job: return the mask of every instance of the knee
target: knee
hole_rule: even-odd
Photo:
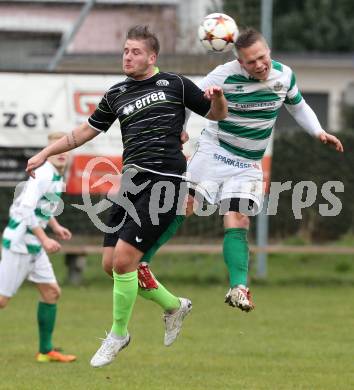
[[[130,272],[132,272],[130,262],[126,261],[122,261],[122,259],[120,259],[115,262],[114,263],[114,271],[119,274],[124,274]],[[111,271],[112,273],[112,270]]]
[[[8,297],[0,296],[0,309],[4,309],[7,306],[9,299]]]
[[[113,264],[112,259],[105,257],[103,257],[102,260],[102,267],[104,272],[105,272],[110,276],[112,276],[112,272]]]
[[[109,263],[109,264],[103,261],[102,262],[102,267],[104,271],[105,272],[110,276],[112,276],[113,271],[112,270],[112,263]]]
[[[243,214],[236,212],[232,212],[224,216],[224,224],[225,228],[243,228],[248,230],[250,226],[250,218],[247,216]]]
[[[239,228],[249,229],[250,225],[250,220],[248,216],[244,215],[242,215],[238,221],[238,226],[235,226]]]
[[[113,255],[114,253],[113,248],[109,248],[111,247],[107,248],[104,248],[104,250],[102,260],[102,267],[104,271],[105,272],[110,276],[112,277],[113,270],[112,272],[113,266]]]
[[[195,201],[194,197],[190,195],[188,195],[186,202],[186,217],[193,215],[194,211],[193,209],[194,205],[194,201]]]
[[[115,272],[119,274],[123,274],[135,271],[138,267],[139,261],[143,254],[143,253],[138,250],[130,245],[121,245],[121,247],[116,250],[114,254],[113,263],[113,268]]]
[[[52,303],[52,304],[56,303],[59,299],[61,295],[61,291],[60,287],[56,284],[57,285],[52,285],[48,288],[46,290],[44,294],[43,292],[43,299],[45,303]]]
[[[51,300],[55,302],[57,302],[59,299],[61,295],[61,290],[59,286],[57,285],[56,285],[51,288],[49,292]]]

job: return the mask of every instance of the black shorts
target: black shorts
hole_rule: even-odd
[[[177,215],[177,209],[183,201],[182,197],[185,195],[183,181],[181,178],[177,177],[164,176],[142,172],[138,172],[132,179],[134,186],[142,186],[149,181],[149,182],[142,190],[138,191],[131,187],[128,192],[120,191],[120,199],[118,196],[116,201],[111,207],[110,214],[108,219],[107,226],[112,227],[119,227],[115,233],[105,233],[103,247],[114,247],[120,238],[144,253],[149,250],[167,228]]]

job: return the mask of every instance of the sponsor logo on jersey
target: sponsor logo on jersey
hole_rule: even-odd
[[[236,92],[244,92],[244,88],[243,85],[237,85],[236,88]]]
[[[259,164],[255,162],[252,164],[253,168],[257,169],[261,169],[260,164]]]
[[[167,80],[163,79],[159,80],[156,82],[157,87],[158,86],[168,86],[169,84],[169,82]]]
[[[253,166],[252,163],[245,162],[238,159],[232,159],[216,153],[215,152],[213,156],[215,160],[220,161],[227,165],[233,166],[239,168],[250,168]]]
[[[130,104],[126,106],[123,109],[123,114],[125,115],[129,115],[133,113],[135,109],[135,106],[132,104]]]
[[[276,102],[274,101],[268,101],[270,102],[265,102],[247,103],[234,103],[233,107],[239,109],[259,108],[273,108],[276,106]]]
[[[283,84],[281,82],[277,81],[274,85],[273,87],[274,91],[278,92],[283,88]]]
[[[160,92],[155,92],[145,96],[142,98],[135,101],[135,103],[131,103],[127,105],[123,108],[123,114],[125,115],[129,115],[133,113],[134,111],[138,109],[138,110],[143,108],[149,105],[157,102],[166,100],[166,96],[164,92],[162,91],[158,91]]]
[[[122,85],[124,86],[121,86],[118,88],[119,92],[124,93],[127,89],[126,85]]]

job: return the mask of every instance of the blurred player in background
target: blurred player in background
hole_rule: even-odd
[[[9,212],[9,222],[3,233],[2,242],[2,252],[0,264],[0,308],[5,308],[9,301],[16,293],[19,288],[26,279],[36,284],[40,294],[40,300],[38,304],[37,318],[39,333],[39,351],[36,355],[37,362],[71,362],[77,359],[74,355],[66,355],[54,349],[52,341],[52,337],[55,326],[57,303],[60,297],[61,291],[55,276],[52,265],[47,255],[59,251],[61,246],[57,241],[47,236],[45,229],[48,224],[59,239],[66,240],[71,239],[71,232],[59,224],[54,215],[60,201],[60,196],[64,189],[63,175],[68,162],[68,153],[62,153],[51,157],[36,172],[36,178],[29,178],[22,191],[14,200]],[[49,134],[48,139],[50,144],[64,136],[63,131]]]
[[[196,190],[201,193],[209,203],[219,205],[224,218],[224,232],[223,255],[228,270],[230,287],[225,298],[226,303],[247,312],[254,308],[248,285],[248,265],[249,261],[248,232],[250,224],[250,217],[260,212],[263,200],[263,176],[261,162],[271,135],[280,108],[283,104],[301,127],[324,144],[333,145],[339,153],[343,151],[343,146],[339,140],[322,129],[316,115],[303,98],[297,86],[294,72],[287,66],[271,59],[271,52],[264,37],[255,29],[247,29],[239,35],[235,44],[238,56],[236,60],[217,67],[198,84],[202,90],[212,85],[221,87],[228,102],[228,117],[221,121],[209,121],[198,141],[197,150],[190,160],[187,169],[191,181],[197,184]],[[147,265],[158,248],[174,234],[184,218],[180,216],[178,222],[171,226],[152,248],[143,256],[139,269],[139,283],[151,290],[157,282]]]
[[[150,32],[146,26],[136,26],[128,31],[123,54],[123,71],[128,78],[109,89],[88,121],[75,129],[69,136],[46,148],[29,160],[27,170],[30,174],[51,155],[76,148],[100,134],[108,130],[117,118],[120,122],[123,144],[123,172],[122,183],[129,177],[129,191],[121,184],[120,193],[121,199],[111,207],[109,227],[120,227],[115,233],[106,233],[104,240],[103,265],[105,271],[113,277],[113,322],[111,330],[91,360],[92,367],[100,367],[111,363],[117,354],[129,344],[130,340],[128,326],[138,292],[138,280],[137,267],[142,256],[156,241],[176,217],[177,211],[179,188],[184,179],[186,160],[181,150],[181,134],[185,120],[185,108],[189,109],[212,120],[218,120],[226,117],[227,103],[221,88],[211,86],[205,93],[187,78],[172,73],[160,72],[155,66],[159,50],[159,42],[155,35]],[[154,298],[165,310],[166,332],[165,343],[171,344],[177,336],[183,319],[191,309],[191,301],[185,298],[178,298],[169,292],[159,283],[148,295],[152,294]],[[157,194],[153,190],[167,182],[175,189],[170,209],[160,213],[158,224],[153,224],[149,206],[155,198],[161,207],[167,200],[167,189]],[[140,226],[134,218],[134,214],[140,218]],[[132,205],[131,212],[124,205]]]

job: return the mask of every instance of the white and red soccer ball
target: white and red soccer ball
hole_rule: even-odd
[[[199,27],[198,31],[198,35],[201,42],[204,47],[209,51],[222,52],[226,52],[232,49],[237,38],[238,34],[238,28],[234,20],[229,16],[225,14],[219,13],[213,13],[206,16]]]

